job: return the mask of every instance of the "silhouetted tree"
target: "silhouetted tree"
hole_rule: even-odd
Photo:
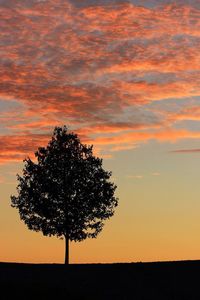
[[[87,238],[95,238],[102,229],[105,220],[114,215],[114,208],[118,205],[118,200],[114,195],[116,186],[109,181],[111,173],[104,170],[102,166],[102,159],[93,156],[92,146],[88,146],[81,143],[77,135],[69,132],[66,126],[55,128],[51,139],[46,147],[40,147],[35,154],[38,163],[33,162],[30,158],[26,158],[22,176],[17,175],[18,181],[19,182],[17,188],[18,196],[11,196],[11,205],[19,210],[20,217],[31,230],[40,231],[46,236],[51,236],[64,237],[66,242],[65,253],[65,263],[69,264],[69,241],[81,241]]]

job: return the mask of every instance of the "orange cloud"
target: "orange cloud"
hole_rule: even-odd
[[[110,137],[102,137],[94,139],[93,143],[96,145],[117,145],[129,143],[145,142],[149,140],[157,140],[163,142],[167,141],[172,142],[174,142],[181,139],[196,139],[200,138],[200,132],[193,132],[185,130],[181,130],[170,129],[166,130],[162,130],[151,132],[135,132],[127,133]],[[92,142],[90,139],[90,143]]]
[[[200,83],[200,79],[193,76],[188,76],[185,78],[181,78],[175,82],[153,83],[148,83],[144,81],[133,82],[123,82],[125,81],[116,82],[115,85],[120,91],[122,95],[129,94],[129,102],[137,103],[136,99],[140,99],[140,103],[142,104],[142,99],[144,103],[148,102],[174,98],[178,99],[188,97],[194,96],[198,96],[200,93],[199,87]]]
[[[0,175],[0,184],[4,183],[5,181],[4,177]]]
[[[78,0],[21,1],[3,0],[0,7],[1,21],[1,37],[2,49],[0,67],[0,110],[2,107],[0,133],[2,134],[1,141],[5,140],[4,131],[14,138],[6,140],[7,146],[2,145],[1,161],[18,160],[37,145],[37,134],[45,134],[56,125],[68,124],[79,132],[82,137],[99,145],[111,145],[113,151],[132,148],[137,143],[152,139],[174,141],[181,138],[197,138],[189,127],[178,131],[173,128],[175,121],[199,120],[199,109],[190,110],[190,100],[186,106],[182,106],[182,99],[200,96],[200,52],[200,11],[193,1],[187,5],[180,1],[170,4],[166,1],[162,1],[152,7],[138,5],[133,1],[112,0],[104,1],[88,0],[83,2]],[[166,110],[165,103],[175,99],[179,102],[179,109]],[[32,146],[27,139],[28,133],[35,138]],[[19,108],[11,109],[13,101],[19,104]],[[153,104],[163,101],[161,108]],[[198,107],[195,101],[193,108]]]
[[[171,130],[169,129],[164,131],[159,130],[152,132],[132,132],[117,134],[113,136],[109,137],[97,137],[92,139],[88,136],[83,136],[82,140],[87,143],[95,146],[94,150],[96,155],[103,155],[104,158],[109,158],[112,156],[110,152],[112,152],[124,150],[128,150],[136,148],[138,143],[142,142],[146,142],[153,139],[158,141],[163,142],[167,141],[174,142],[181,139],[200,139],[200,132],[192,132],[185,130]],[[16,162],[21,161],[28,156],[34,158],[34,153],[38,147],[42,146],[46,146],[49,140],[50,140],[50,136],[46,135],[36,134],[29,134],[25,135],[0,136],[0,140],[1,153],[0,156],[0,163],[6,163],[10,161]],[[102,154],[102,150],[105,150],[105,146],[109,146],[107,153]]]
[[[176,113],[169,115],[169,117],[171,120],[178,121],[183,121],[187,120],[198,121],[200,120],[200,107],[198,106],[195,106],[191,107],[187,107],[183,109]]]
[[[0,163],[15,162],[22,161],[26,157],[28,156],[33,158],[34,157],[34,153],[37,149],[39,147],[44,145],[45,147],[49,139],[49,137],[44,135],[32,135],[28,134],[30,135],[23,135],[19,136],[15,135],[0,136],[0,146],[1,150],[0,157]]]

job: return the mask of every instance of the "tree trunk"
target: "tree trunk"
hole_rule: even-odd
[[[69,262],[69,239],[67,235],[65,237],[65,264],[67,264],[68,266]]]

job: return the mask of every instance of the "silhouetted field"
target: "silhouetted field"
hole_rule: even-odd
[[[15,299],[65,299],[98,300],[102,299],[139,300],[148,300],[153,299],[166,300],[164,299],[173,300],[177,299],[184,300],[200,299],[200,261],[184,261],[180,262],[137,263],[123,264],[102,264],[70,265],[26,264],[0,263],[0,300]]]

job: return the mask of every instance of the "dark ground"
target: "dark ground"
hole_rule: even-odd
[[[102,299],[117,300],[133,299],[134,300],[166,300],[178,300],[191,300],[195,299],[200,300],[200,261],[184,261],[180,262],[137,263],[123,264],[111,264],[71,265],[67,266],[61,265],[49,265],[0,263],[0,300],[15,299],[36,299],[65,299],[98,300]]]

